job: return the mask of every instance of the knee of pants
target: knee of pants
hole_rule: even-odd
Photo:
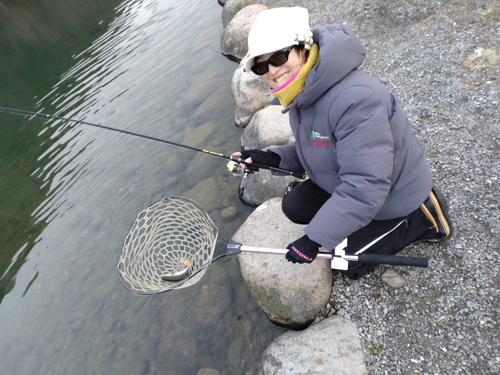
[[[294,223],[299,224],[308,224],[308,220],[306,223],[304,216],[303,208],[297,200],[301,197],[296,197],[296,194],[293,194],[293,188],[297,183],[292,183],[288,185],[288,186],[282,201],[282,210],[285,215],[288,219]]]
[[[288,219],[294,223],[299,224],[305,224],[307,223],[303,223],[298,210],[294,208],[294,206],[293,202],[286,202],[286,198],[284,198],[282,204],[282,210],[285,215]]]

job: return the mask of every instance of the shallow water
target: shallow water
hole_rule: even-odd
[[[121,246],[137,214],[152,202],[169,195],[189,196],[201,203],[224,235],[230,236],[251,212],[237,198],[238,181],[226,173],[225,160],[122,134],[60,121],[47,121],[0,113],[0,187],[3,195],[0,206],[0,374],[195,374],[201,368],[216,368],[223,374],[244,374],[255,369],[262,350],[283,331],[270,323],[252,300],[242,280],[235,260],[224,259],[210,267],[201,282],[189,288],[151,297],[134,295],[123,288],[117,277],[116,265]],[[239,147],[240,130],[234,126],[230,84],[235,65],[220,54],[221,8],[216,1],[199,0],[182,2],[152,0],[138,1],[50,1],[40,5],[3,2],[0,8],[0,71],[0,100],[0,105],[44,112],[106,125],[228,154]],[[221,221],[220,212],[229,205],[238,208],[238,216],[229,223]]]

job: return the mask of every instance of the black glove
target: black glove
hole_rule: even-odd
[[[293,263],[311,263],[316,257],[319,252],[320,245],[312,240],[306,235],[305,235],[287,246],[288,251],[285,256],[287,260]]]
[[[256,149],[247,150],[241,151],[242,154],[241,159],[245,160],[250,157],[251,157],[253,163],[245,163],[250,171],[258,171],[259,168],[251,165],[254,163],[266,165],[278,168],[281,161],[281,157],[277,154],[273,152],[269,151],[264,151]]]

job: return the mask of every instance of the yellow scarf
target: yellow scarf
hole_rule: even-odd
[[[306,79],[308,75],[312,69],[320,60],[318,44],[314,44],[310,49],[308,58],[305,64],[301,69],[299,73],[295,79],[282,89],[274,93],[270,93],[275,97],[278,98],[282,107],[286,108],[293,102],[298,95],[302,93],[305,88],[306,84]]]

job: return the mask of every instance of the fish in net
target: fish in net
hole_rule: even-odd
[[[125,240],[120,256],[118,264],[119,277],[125,287],[135,293],[142,294],[155,294],[165,292],[175,288],[183,288],[195,284],[203,275],[212,259],[218,235],[218,230],[204,210],[195,202],[183,197],[168,197],[152,204],[139,214]]]

